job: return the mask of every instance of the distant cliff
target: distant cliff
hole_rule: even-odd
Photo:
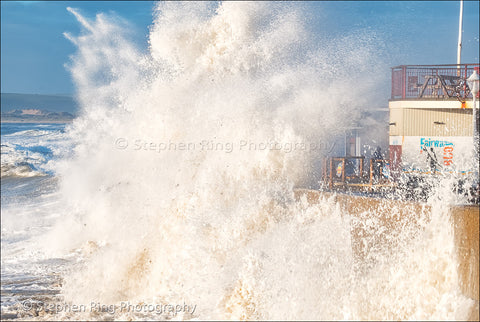
[[[31,122],[35,123],[42,122],[69,122],[77,115],[78,105],[71,96],[61,95],[20,94],[16,93],[1,93],[1,122]]]
[[[43,110],[35,109],[25,109],[21,110],[14,110],[6,112],[1,112],[1,120],[2,122],[35,123],[43,123],[41,122],[50,123],[54,122],[57,123],[64,123],[72,121],[75,117],[71,113],[65,112],[55,112]]]

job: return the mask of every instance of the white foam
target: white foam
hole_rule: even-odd
[[[55,167],[53,157],[61,157],[64,155],[68,155],[68,151],[71,147],[71,143],[67,140],[64,132],[57,129],[44,130],[34,129],[30,129],[2,135],[1,156],[1,177],[27,177],[42,176],[54,172]],[[41,125],[33,125],[37,128],[42,128]]]
[[[363,106],[375,99],[375,85],[386,81],[373,72],[382,66],[380,53],[375,51],[377,38],[365,33],[328,43],[313,43],[301,7],[280,3],[225,2],[220,4],[164,2],[157,5],[149,37],[151,50],[143,54],[129,42],[122,24],[101,13],[92,21],[70,8],[85,29],[80,36],[67,35],[79,48],[70,66],[83,112],[69,130],[68,135],[76,144],[73,156],[58,164],[65,217],[43,241],[45,251],[52,255],[74,254],[79,261],[68,267],[62,290],[65,300],[75,304],[96,302],[108,305],[128,301],[135,303],[196,305],[196,313],[176,316],[182,318],[221,319],[374,319],[458,318],[461,310],[472,303],[457,293],[452,249],[453,241],[446,217],[438,215],[421,239],[403,238],[399,253],[406,256],[403,262],[389,262],[393,257],[378,251],[375,266],[363,276],[355,271],[350,236],[352,218],[330,199],[310,207],[293,200],[293,187],[315,182],[318,178],[315,161],[327,151],[259,148],[264,142],[310,144],[325,141],[355,120]],[[61,313],[58,318],[93,319],[99,314]],[[141,313],[116,312],[115,319],[144,318]],[[203,141],[210,142],[217,148],[200,148]],[[191,144],[193,149],[181,149],[179,144]],[[147,314],[148,318],[160,318],[154,314]],[[162,143],[172,148],[161,149]]]

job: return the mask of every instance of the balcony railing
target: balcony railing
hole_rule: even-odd
[[[460,65],[403,65],[392,68],[392,86],[391,99],[456,99],[463,101],[472,97],[466,80],[473,72],[475,68],[478,73],[479,64],[462,64]]]

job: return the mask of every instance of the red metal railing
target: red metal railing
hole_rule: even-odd
[[[472,96],[466,80],[473,72],[474,70],[479,68],[479,64],[463,64],[459,65],[403,65],[392,68],[392,86],[391,99],[447,99],[456,98],[462,101]]]

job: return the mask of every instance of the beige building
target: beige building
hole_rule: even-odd
[[[405,172],[419,172],[424,173],[435,172],[450,173],[454,172],[467,173],[472,170],[473,148],[473,139],[472,96],[466,83],[466,79],[478,65],[469,64],[467,65],[410,66],[400,66],[392,68],[392,97],[389,103],[390,116],[389,127],[389,136],[391,167],[393,171],[397,173],[401,170]]]

